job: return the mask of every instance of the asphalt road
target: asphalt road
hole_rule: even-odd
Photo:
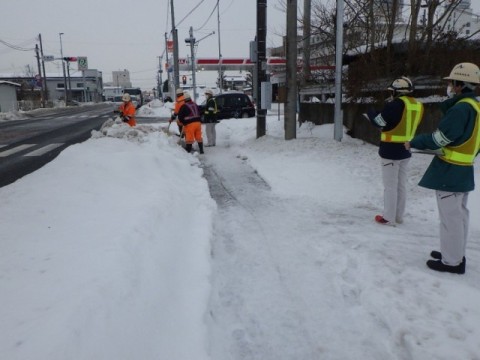
[[[84,141],[90,137],[92,129],[98,130],[105,121],[113,116],[111,104],[97,104],[97,105],[47,110],[29,114],[27,119],[7,121],[0,124],[0,187],[7,185],[36,170],[52,160],[64,149],[70,145]]]

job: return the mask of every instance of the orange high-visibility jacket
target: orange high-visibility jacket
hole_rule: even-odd
[[[127,123],[131,126],[135,126],[136,125],[136,121],[135,117],[136,109],[134,105],[131,101],[125,103],[125,102],[121,104],[119,109],[120,111],[121,116],[126,117],[130,118],[129,119]]]
[[[177,97],[174,108],[174,115],[176,115],[177,116],[179,112],[182,105],[184,104],[185,100],[184,95],[182,95]]]

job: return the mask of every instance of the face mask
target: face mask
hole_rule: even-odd
[[[456,95],[454,91],[453,90],[452,86],[449,85],[447,88],[447,96],[450,98],[454,97]]]

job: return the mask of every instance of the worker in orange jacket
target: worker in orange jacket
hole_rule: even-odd
[[[201,124],[201,115],[200,110],[197,104],[191,100],[190,94],[186,93],[184,95],[184,103],[181,107],[178,114],[178,118],[177,122],[183,126],[183,130],[185,135],[186,151],[191,152],[192,150],[192,146],[195,141],[198,143],[200,154],[204,154],[203,144]]]
[[[137,123],[135,117],[136,109],[134,104],[132,103],[130,95],[128,93],[124,93],[122,97],[122,99],[123,103],[120,105],[119,110],[119,115],[123,121],[127,123],[128,125],[132,127],[136,125]]]
[[[181,107],[185,102],[184,92],[182,88],[178,88],[176,91],[176,101],[175,103],[173,112],[171,116],[170,123],[175,120],[177,119]],[[181,137],[183,137],[182,129],[182,125],[177,121],[177,123],[179,131]]]

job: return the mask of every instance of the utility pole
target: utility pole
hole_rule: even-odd
[[[63,73],[64,83],[64,93],[65,105],[66,105],[68,101],[67,94],[67,83],[66,76],[65,63],[63,53],[62,39],[62,35],[64,35],[64,33],[59,33],[60,43],[61,58],[62,64]]]
[[[285,106],[285,140],[290,140],[296,138],[296,129],[297,85],[297,0],[287,0],[287,30],[286,53],[286,64],[287,68],[286,75],[286,80],[287,100]]]
[[[261,93],[261,86],[262,82],[266,82],[266,37],[267,15],[266,6],[267,8],[267,0],[257,0],[257,31],[256,35],[257,47],[257,62],[256,64],[257,72],[257,133],[256,137],[259,138],[266,134],[266,117],[267,109],[262,109],[262,103],[261,98],[266,95]]]
[[[343,131],[343,122],[342,99],[342,67],[343,45],[343,24],[344,2],[343,0],[337,0],[336,5],[336,53],[335,76],[335,95],[334,118],[334,139],[338,141],[342,141]]]
[[[72,90],[71,83],[70,70],[69,65],[70,67],[70,61],[66,61],[67,74],[68,82],[68,96],[71,101],[72,99]]]
[[[221,41],[220,32],[220,17],[219,0],[217,0],[217,14],[218,34],[218,41],[219,61],[219,67],[218,71],[219,81],[219,90],[220,94],[222,94],[223,88],[223,83],[222,64]]]
[[[159,99],[163,99],[162,92],[162,75],[163,71],[162,66],[162,56],[159,56],[159,61],[158,80],[157,85],[158,97]]]
[[[196,102],[196,70],[195,49],[195,43],[196,39],[193,36],[193,27],[190,27],[189,33],[190,37],[185,39],[185,42],[190,44],[191,54],[191,66],[192,76],[193,96],[193,101]]]
[[[167,77],[168,86],[170,87],[170,80],[169,63],[169,57],[168,52],[169,54],[168,45],[168,35],[169,34],[165,33],[165,51],[166,59],[167,69],[167,73],[166,77]],[[173,98],[175,98],[174,95]]]
[[[43,47],[41,34],[39,34],[40,51],[42,67],[43,74],[43,78],[42,85],[44,89],[44,93],[43,102],[42,106],[44,107],[47,105],[45,105],[48,100],[48,92],[47,81],[47,77],[45,69],[45,64],[43,51]]]
[[[35,44],[35,50],[37,62],[38,70],[38,76],[41,83],[41,97],[42,107],[45,107],[44,99],[44,95],[43,80],[41,68],[40,63],[39,47],[38,44]]]
[[[179,86],[179,57],[178,36],[177,30],[175,27],[174,6],[174,0],[171,0],[171,7],[172,33],[174,45],[173,54],[174,60],[173,58],[174,70],[174,84],[175,90],[180,87]]]
[[[311,77],[310,59],[311,51],[311,0],[304,0],[303,31],[303,78],[302,80],[303,86],[306,86]]]

